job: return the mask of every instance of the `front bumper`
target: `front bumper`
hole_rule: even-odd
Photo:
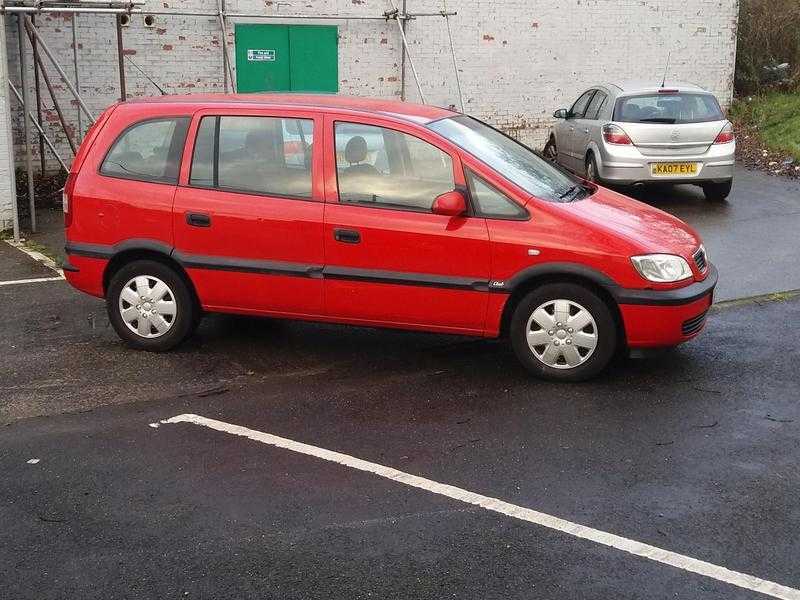
[[[674,346],[696,337],[704,329],[706,314],[713,302],[713,292],[718,280],[718,272],[711,263],[705,280],[674,290],[632,290],[620,288],[611,291],[618,303],[629,348],[652,348]]]
[[[604,181],[620,184],[651,183],[676,183],[693,184],[707,182],[721,182],[733,179],[735,160],[735,141],[727,144],[712,145],[706,152],[701,154],[662,156],[643,155],[636,146],[614,146],[606,144],[600,149],[598,167],[600,178]],[[674,177],[653,175],[650,166],[655,163],[697,163],[698,170],[695,175]]]

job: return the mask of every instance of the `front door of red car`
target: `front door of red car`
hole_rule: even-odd
[[[239,110],[225,113],[205,111],[195,116],[187,142],[181,177],[173,208],[175,240],[175,256],[187,269],[203,306],[210,310],[305,316],[322,315],[323,215],[322,152],[313,150],[315,136],[321,140],[322,117],[313,113],[254,110]]]
[[[437,196],[464,187],[464,176],[457,153],[427,131],[394,122],[328,115],[325,124],[325,175],[326,198],[324,232],[325,259],[324,286],[326,315],[338,320],[479,334],[483,332],[488,296],[489,262],[489,243],[485,219],[467,215],[449,216],[433,213],[432,206]]]

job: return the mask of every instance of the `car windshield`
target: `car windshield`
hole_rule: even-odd
[[[704,93],[653,93],[619,98],[616,103],[613,120],[618,122],[679,124],[709,122],[725,119],[714,95]]]
[[[541,157],[529,148],[497,130],[469,116],[460,115],[432,122],[428,127],[471,154],[499,173],[510,181],[534,196],[543,200],[555,202],[571,202],[588,196],[590,192],[578,179],[569,175]]]

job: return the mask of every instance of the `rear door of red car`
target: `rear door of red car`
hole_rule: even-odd
[[[326,198],[324,231],[325,261],[324,282],[326,315],[337,320],[479,334],[483,332],[487,304],[489,271],[489,243],[485,219],[467,215],[455,217],[433,214],[431,208],[436,195],[456,189],[465,189],[464,175],[457,152],[436,136],[420,127],[381,119],[330,114],[325,116],[325,180]]]
[[[312,112],[265,109],[234,109],[230,110],[204,110],[194,115],[186,146],[180,180],[173,208],[176,258],[187,268],[204,307],[211,310],[305,316],[319,316],[322,312],[322,274],[323,260],[322,225],[323,216],[322,153],[314,150],[314,139],[322,140],[322,116]]]

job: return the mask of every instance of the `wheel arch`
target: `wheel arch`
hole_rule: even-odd
[[[185,282],[198,310],[200,309],[199,298],[193,282],[184,268],[171,254],[172,248],[165,244],[147,240],[128,242],[118,245],[105,268],[103,275],[103,294],[107,294],[111,280],[118,270],[127,264],[137,260],[151,260],[161,263],[175,271]]]
[[[593,156],[597,165],[598,175],[599,177],[603,167],[602,154],[595,140],[591,140],[588,145],[584,157],[584,169],[588,160],[589,156]]]
[[[500,333],[502,337],[507,335],[513,313],[519,302],[531,291],[543,285],[551,283],[573,283],[584,287],[590,290],[603,300],[609,308],[616,324],[619,340],[623,345],[626,341],[625,330],[619,306],[610,290],[618,285],[605,275],[588,267],[574,263],[553,263],[546,265],[541,265],[529,268],[519,273],[506,283],[506,288],[512,292],[504,304],[500,327]]]

